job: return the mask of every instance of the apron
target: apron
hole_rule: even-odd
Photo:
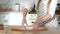
[[[48,13],[49,9],[48,4],[49,0],[41,0],[40,5],[39,3],[39,7],[37,11],[37,18],[39,19],[43,17]],[[52,19],[44,21],[44,22],[39,25],[42,27],[46,27],[44,26],[53,27],[51,26],[56,27],[57,27],[57,23],[58,25],[57,20],[55,17],[55,15]]]

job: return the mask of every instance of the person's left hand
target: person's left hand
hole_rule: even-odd
[[[36,21],[33,26],[33,30],[37,29],[39,27],[39,23]]]

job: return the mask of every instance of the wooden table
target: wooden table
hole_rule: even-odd
[[[0,34],[4,34],[4,30],[0,30]]]
[[[7,34],[59,34],[60,32],[60,26],[59,26],[56,28],[52,27],[48,27],[48,30],[46,31],[34,31],[36,32],[29,31],[23,31],[25,32],[21,31],[12,31],[11,28],[20,28],[20,26],[8,26],[8,28],[7,26],[8,30]]]
[[[31,34],[29,33],[33,34],[36,34],[41,31],[47,31],[47,29],[39,30],[27,30],[17,29],[19,28],[23,28],[20,26],[8,26],[8,28],[7,26],[8,30],[7,34],[10,34],[8,33],[13,34],[28,34],[26,33]]]

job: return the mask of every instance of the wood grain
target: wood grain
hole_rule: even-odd
[[[23,31],[32,32],[43,31],[47,31],[47,28],[40,28],[42,27],[39,28],[35,30],[27,30],[29,29],[25,30],[25,29],[13,28],[10,30],[15,31],[19,31],[23,32],[21,31],[25,32]]]

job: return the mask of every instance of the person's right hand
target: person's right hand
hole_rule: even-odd
[[[24,24],[27,24],[27,20],[24,18],[22,21],[22,26],[24,26]]]

